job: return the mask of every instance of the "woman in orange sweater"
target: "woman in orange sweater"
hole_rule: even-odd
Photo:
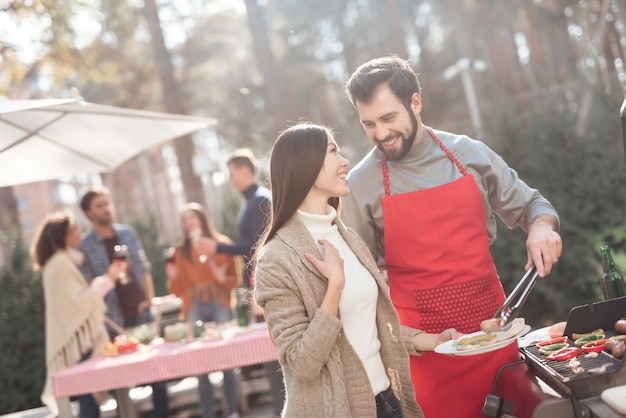
[[[204,208],[199,203],[188,203],[181,213],[181,219],[183,238],[176,248],[173,264],[167,263],[168,287],[171,292],[181,297],[183,303],[181,312],[186,321],[192,324],[198,321],[221,323],[228,322],[234,318],[230,302],[232,290],[237,285],[238,271],[234,256],[224,254],[217,254],[211,257],[207,256],[208,252],[203,251],[205,242],[209,239],[214,239],[220,242],[230,243],[229,239],[215,230],[210,221]],[[233,369],[224,372],[224,389],[228,410],[225,415],[229,417],[237,417],[237,382]],[[197,377],[203,418],[213,418],[213,388],[206,374]]]

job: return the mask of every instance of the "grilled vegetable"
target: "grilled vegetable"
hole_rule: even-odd
[[[585,336],[575,340],[574,343],[575,346],[580,347],[587,343],[601,340],[605,338],[605,334],[592,334]]]
[[[565,347],[551,354],[547,358],[547,360],[560,361],[567,361],[581,354],[582,352],[581,348],[577,347]]]
[[[470,349],[487,345],[495,342],[496,335],[490,334],[486,334],[479,334],[471,337],[467,337],[461,338],[458,342],[454,343],[455,348],[460,351]]]
[[[611,351],[611,354],[616,358],[620,359],[623,357],[626,350],[626,344],[622,341],[617,341]]]
[[[584,337],[591,335],[595,335],[600,334],[605,335],[605,331],[602,329],[597,329],[593,331],[588,333],[574,333],[572,334],[572,338],[573,340],[577,340]]]
[[[603,350],[606,342],[610,341],[606,339],[601,339],[603,340],[593,341],[589,342],[581,346],[581,348],[584,353],[599,352]]]
[[[560,343],[556,343],[543,346],[538,349],[538,352],[545,355],[549,355],[569,346],[569,344],[564,342]]]
[[[612,339],[610,339],[604,343],[604,348],[606,351],[611,352],[615,345],[617,341]]]
[[[549,345],[559,343],[569,343],[569,338],[566,336],[561,336],[563,337],[558,337],[543,341],[536,344],[536,347],[539,348]]]

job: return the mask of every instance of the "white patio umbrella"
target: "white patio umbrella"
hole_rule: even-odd
[[[0,187],[57,178],[68,175],[111,171],[130,158],[151,147],[215,124],[215,119],[138,110],[90,103],[75,99],[46,99],[42,100],[0,100]]]

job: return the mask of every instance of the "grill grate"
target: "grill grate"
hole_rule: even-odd
[[[559,378],[561,382],[566,382],[574,380],[582,380],[596,375],[588,371],[606,365],[606,374],[613,373],[620,369],[622,362],[611,355],[603,351],[598,353],[599,355],[595,358],[585,358],[584,354],[577,357],[581,367],[586,371],[577,375],[573,370],[573,368],[568,365],[568,361],[562,361],[546,360],[546,355],[539,353],[536,346],[530,346],[523,349],[534,357],[534,361],[550,369]]]
[[[577,359],[584,370],[582,374],[576,374],[566,361],[548,361],[545,355],[539,353],[535,345],[519,348],[525,356],[526,360],[539,376],[543,378],[548,383],[552,382],[554,387],[563,395],[579,398],[598,396],[606,388],[626,383],[626,370],[623,366],[622,361],[605,352],[599,352],[597,358],[585,358],[584,354],[579,355]],[[605,365],[606,369],[604,373],[596,374],[588,371],[602,366]]]

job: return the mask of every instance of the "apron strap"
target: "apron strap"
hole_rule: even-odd
[[[454,156],[443,144],[430,128],[426,128],[431,137],[435,140],[440,147],[452,161],[463,175],[467,175],[468,173],[466,170]],[[382,153],[382,164],[383,184],[384,188],[385,196],[391,196],[390,189],[388,171],[387,161],[386,157],[384,153]]]
[[[463,175],[467,175],[468,174],[466,170],[465,169],[449,150],[445,147],[439,139],[430,128],[426,128],[431,137],[437,142],[440,147],[454,163]]]
[[[382,166],[383,180],[385,196],[390,196],[390,190],[388,174],[387,161],[385,154],[383,152],[382,157]]]

